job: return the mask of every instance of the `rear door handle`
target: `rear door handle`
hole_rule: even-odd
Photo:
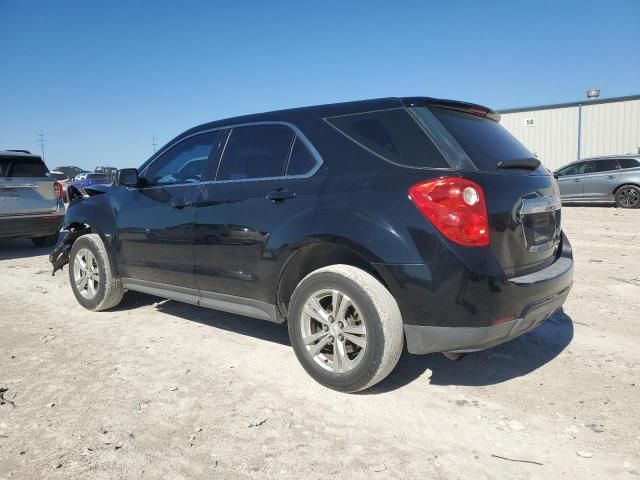
[[[574,182],[581,182],[581,179],[574,179]]]
[[[271,192],[266,195],[266,199],[275,202],[283,201],[289,199],[295,198],[295,193],[287,190],[276,190]]]
[[[615,175],[608,175],[608,179],[614,179],[615,177]]]

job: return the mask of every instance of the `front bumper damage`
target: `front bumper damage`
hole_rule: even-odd
[[[69,263],[69,257],[72,246],[76,239],[84,234],[88,233],[86,228],[77,228],[79,229],[67,230],[63,230],[61,240],[49,256],[49,260],[53,267],[52,276],[55,276],[56,271],[61,270],[65,265]]]

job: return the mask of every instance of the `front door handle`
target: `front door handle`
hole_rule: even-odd
[[[183,209],[183,208],[191,206],[191,201],[184,199],[175,199],[171,200],[170,205],[172,208],[179,209]]]
[[[296,193],[286,190],[282,190],[278,189],[267,194],[266,199],[274,202],[278,202],[294,198]]]
[[[574,182],[581,182],[581,179],[574,179]]]
[[[615,175],[608,175],[608,179],[614,179],[615,177]]]

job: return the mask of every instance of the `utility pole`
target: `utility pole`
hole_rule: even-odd
[[[152,135],[152,146],[153,152],[155,155],[156,151],[157,144],[155,135]]]
[[[45,141],[43,133],[41,129],[39,136],[38,134],[38,140],[37,140],[41,147],[42,157],[43,161],[45,158],[45,154],[44,147]]]

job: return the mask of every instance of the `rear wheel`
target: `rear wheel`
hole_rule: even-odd
[[[615,201],[618,207],[623,208],[636,208],[640,207],[640,188],[634,185],[624,185],[618,189],[615,195]]]
[[[289,332],[291,342],[297,357],[307,372],[319,383],[333,389],[346,392],[355,392],[366,389],[384,379],[393,369],[399,360],[404,342],[402,321],[398,305],[388,290],[372,275],[360,269],[347,265],[335,265],[316,270],[303,279],[294,292],[290,303]]]
[[[36,247],[47,247],[54,246],[57,242],[59,233],[57,231],[55,234],[47,236],[40,237],[36,237],[31,239],[33,243]]]
[[[121,280],[113,272],[106,249],[99,235],[95,234],[87,234],[77,239],[71,250],[69,262],[69,274],[72,290],[78,302],[84,307],[93,311],[100,311],[115,307],[122,299],[124,292]]]

